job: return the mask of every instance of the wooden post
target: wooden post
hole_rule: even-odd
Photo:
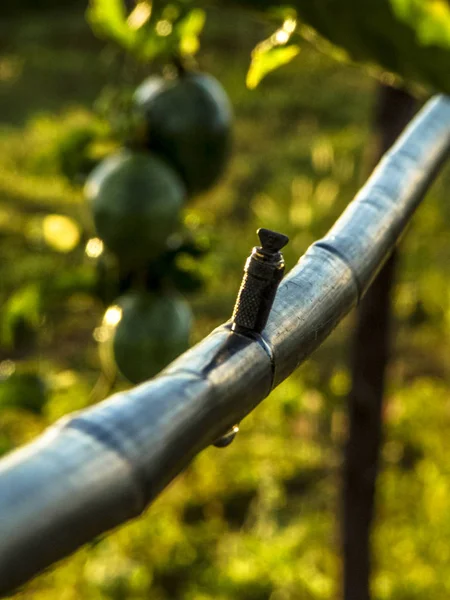
[[[348,400],[349,408],[349,435],[345,453],[342,508],[342,537],[344,566],[343,571],[344,600],[370,600],[370,591],[371,559],[370,536],[374,513],[375,486],[379,465],[379,459],[382,435],[382,410],[386,369],[389,357],[391,308],[391,298],[398,252],[394,251],[380,272],[361,303],[358,312],[351,359],[352,387]],[[381,85],[379,89],[378,100],[375,112],[375,130],[378,137],[375,164],[391,146],[412,117],[417,107],[416,101],[407,91]]]

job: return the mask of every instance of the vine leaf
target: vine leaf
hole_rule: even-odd
[[[295,18],[289,16],[283,23],[281,27],[271,36],[257,45],[254,49],[251,56],[251,62],[246,79],[246,84],[249,89],[254,89],[266,75],[278,68],[288,63],[300,53],[300,46],[293,44],[287,45],[291,36],[295,31],[297,26],[297,22]]]
[[[152,0],[140,0],[129,14],[123,0],[91,0],[87,12],[87,19],[94,33],[99,37],[113,41],[140,61],[149,61],[161,56],[167,58],[176,54],[193,55],[197,52],[200,46],[199,37],[202,31],[206,20],[205,11],[199,8],[191,8],[190,3],[183,0],[174,1],[169,4],[152,2]]]
[[[18,338],[38,328],[40,324],[42,315],[42,298],[41,289],[39,285],[35,283],[25,285],[15,292],[8,300],[4,306],[2,318],[1,335],[1,343],[9,348],[13,348]]]
[[[193,55],[197,52],[200,46],[199,37],[204,27],[206,19],[205,11],[201,9],[192,9],[179,23],[177,26],[177,33],[180,41],[179,46],[181,54]]]
[[[427,46],[436,45],[442,47],[450,48],[450,3],[446,0],[390,0],[393,9],[397,17],[410,25],[415,29],[418,41],[422,45]]]
[[[249,89],[254,89],[267,74],[288,63],[299,54],[301,48],[297,45],[290,45],[279,48],[273,48],[263,51],[253,52],[252,57],[251,64],[246,77],[246,84]]]
[[[127,22],[127,15],[123,0],[91,0],[86,14],[87,19],[95,34],[101,37],[112,39],[122,46],[127,48],[133,44],[134,32]]]

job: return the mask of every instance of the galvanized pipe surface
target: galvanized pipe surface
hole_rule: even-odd
[[[390,253],[440,166],[450,152],[450,98],[439,96],[429,102],[381,162],[366,184],[327,235],[312,245],[280,285],[268,323],[262,333],[251,338],[231,331],[229,324],[224,324],[173,363],[156,378],[129,391],[117,394],[95,406],[62,419],[35,441],[0,461],[0,594],[8,593],[40,571],[98,535],[142,513],[151,501],[189,462],[201,450],[213,442],[232,425],[241,420],[299,365],[309,356],[359,300]]]

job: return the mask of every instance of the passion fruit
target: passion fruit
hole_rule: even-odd
[[[196,194],[207,190],[215,184],[225,168],[230,152],[232,111],[228,97],[219,82],[213,76],[196,72],[181,72],[177,79],[167,79],[153,76],[144,81],[137,89],[134,96],[134,105],[146,124],[144,142],[148,148],[160,154],[176,167],[183,179],[190,194]]]
[[[93,171],[86,182],[85,195],[91,203],[96,230],[106,246],[118,256],[122,264],[138,267],[158,255],[165,250],[167,237],[177,229],[180,211],[185,197],[185,188],[177,173],[161,158],[150,153],[140,153],[129,150],[123,150],[102,161]]]
[[[188,348],[192,317],[191,311],[189,306],[182,297],[173,294],[157,295],[141,291],[131,291],[119,299],[117,303],[121,311],[121,317],[116,326],[113,335],[112,347],[116,364],[122,374],[133,383],[139,383],[152,377]]]

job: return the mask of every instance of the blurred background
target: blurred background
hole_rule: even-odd
[[[118,118],[118,90],[130,91],[155,69],[94,35],[86,19],[86,2],[8,1],[2,3],[0,27],[0,426],[0,453],[5,453],[31,439],[64,414],[84,407],[129,384],[119,375],[111,376],[98,348],[102,341],[102,318],[115,293],[108,294],[108,272],[83,192],[84,178],[98,159],[114,149],[115,139],[103,133],[105,110]],[[243,422],[235,442],[224,451],[212,447],[203,452],[141,518],[94,542],[31,582],[16,598],[43,600],[169,599],[204,600],[315,600],[338,598],[342,562],[339,545],[342,448],[347,433],[346,398],[350,390],[349,347],[355,321],[353,313],[312,357]],[[245,85],[253,47],[271,35],[274,27],[243,11],[216,6],[209,9],[197,57],[199,66],[222,82],[235,112],[233,153],[225,175],[213,190],[190,201],[183,211],[183,226],[209,252],[180,258],[183,269],[201,276],[202,287],[186,296],[196,317],[190,343],[197,342],[230,316],[246,256],[256,241],[255,230],[262,225],[290,235],[285,255],[288,270],[315,239],[324,235],[369,175],[380,142],[373,121],[380,83],[365,70],[333,58],[304,41],[299,55],[290,64],[268,75],[254,90]],[[448,433],[450,422],[450,206],[448,202],[450,175],[448,168],[436,181],[401,243],[398,276],[394,289],[394,338],[383,417],[385,434],[378,483],[374,546],[373,597],[385,600],[448,599],[449,591],[450,540]]]

